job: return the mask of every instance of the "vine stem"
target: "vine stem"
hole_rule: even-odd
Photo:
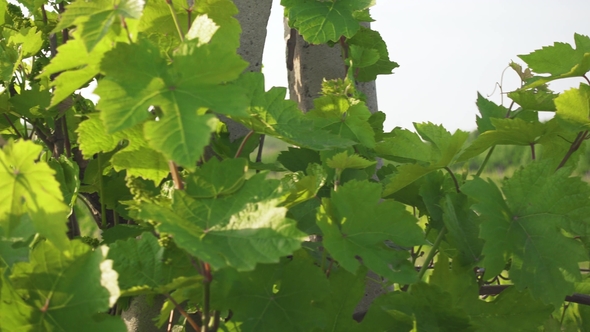
[[[420,245],[416,250],[415,254],[412,258],[412,264],[415,264],[417,259],[418,258],[423,247],[423,245]],[[427,238],[428,235],[432,229],[433,228],[429,226],[426,231],[424,235],[424,238]]]
[[[241,143],[234,157],[234,158],[238,158],[241,154],[246,143],[249,139],[254,133],[254,131],[250,131],[244,138]]]
[[[589,131],[587,130],[582,132],[581,133],[580,131],[564,157],[556,169],[556,171],[563,167],[569,159],[574,152],[577,151],[583,142],[588,136]]]
[[[177,16],[172,3],[172,0],[165,0],[170,10],[173,20],[181,41],[182,43],[184,40],[184,36],[181,29]]]
[[[460,187],[458,182],[454,174],[450,168],[448,167],[444,167],[445,170],[449,173],[451,177],[454,182],[457,193],[460,193]]]
[[[124,29],[126,32],[127,37],[130,44],[133,44],[133,40],[129,29],[124,16],[121,15],[120,18],[122,24]]]
[[[167,294],[164,294],[174,305],[177,310],[184,316],[195,331],[199,331],[200,329],[196,322],[192,319],[189,314],[184,311],[180,305],[173,299],[173,297],[166,293]]]
[[[101,229],[105,229],[107,225],[106,214],[106,206],[104,202],[104,186],[103,182],[102,165],[102,160],[101,153],[99,153],[97,157],[99,174],[98,173],[99,178],[98,180],[99,184],[101,211]]]
[[[14,130],[16,135],[20,138],[23,139],[23,135],[18,131],[14,124],[7,115],[8,114],[3,113],[3,115],[10,125],[13,130]]]
[[[421,281],[425,273],[428,269],[428,267],[436,254],[439,247],[445,234],[446,234],[446,228],[447,227],[443,226],[434,243],[426,258],[424,263],[418,273],[418,280]]]
[[[265,140],[265,136],[267,135],[261,134],[259,140],[259,146],[256,158],[256,162],[259,163],[263,162],[262,161],[262,156]],[[258,173],[261,171],[259,170],[255,171]]]
[[[212,279],[210,268],[210,264],[202,262],[202,269],[204,278],[203,283],[204,288],[203,295],[202,325],[201,332],[208,332],[209,330],[208,326],[210,318],[210,286]]]
[[[177,165],[174,161],[169,161],[169,166],[170,172],[172,176],[174,184],[176,190],[184,190],[184,184],[180,176]]]
[[[590,79],[585,75],[582,76],[586,81],[590,86]]]
[[[482,164],[478,170],[476,174],[476,177],[480,177],[491,156],[495,149],[496,145],[494,145],[489,149],[487,154]]]

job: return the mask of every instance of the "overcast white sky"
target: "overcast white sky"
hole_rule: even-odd
[[[381,76],[377,81],[379,109],[387,114],[385,129],[389,130],[396,126],[413,129],[412,122],[423,122],[428,121],[443,125],[452,132],[456,129],[471,130],[475,128],[475,116],[477,112],[475,102],[478,90],[485,96],[493,92],[495,83],[500,81],[502,72],[511,60],[522,64],[517,55],[526,54],[557,41],[572,43],[574,32],[590,36],[590,0],[495,0],[491,1],[475,0],[413,0],[378,0],[371,12],[374,19],[373,28],[379,31],[387,44],[391,59],[401,65],[391,75]],[[274,0],[265,51],[264,66],[267,88],[274,86],[286,86],[286,76],[282,22],[283,10],[279,0]],[[512,71],[506,71],[503,84],[505,92],[518,87],[518,78]],[[563,83],[550,85],[552,89],[559,91],[579,84],[580,80],[569,80]],[[499,90],[489,98],[500,103]]]

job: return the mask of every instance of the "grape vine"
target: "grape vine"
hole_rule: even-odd
[[[371,113],[357,84],[391,73],[396,67],[379,32],[367,27],[374,0],[282,0],[291,35],[287,65],[293,70],[293,44],[298,34],[310,45],[325,44],[342,49],[343,77],[325,81],[312,109],[304,113],[281,86],[266,90],[263,73],[246,71],[248,64],[238,53],[241,30],[233,0],[138,0],[0,1],[0,304],[0,331],[80,331],[128,331],[121,315],[137,297],[160,298],[157,315],[148,319],[153,326],[199,331],[583,331],[590,323],[590,185],[582,178],[588,170],[576,168],[590,132],[590,37],[575,33],[574,45],[558,42],[518,57],[527,65],[509,64],[523,85],[507,94],[512,101],[508,108],[477,95],[477,133],[451,132],[434,123],[416,123],[414,129],[383,130],[384,112]],[[511,175],[490,179],[488,160],[503,146],[523,146],[530,157]],[[272,137],[289,146],[271,163],[261,159],[265,137]],[[377,282],[384,290],[364,313],[356,311],[368,282]],[[548,83],[567,78],[579,79],[579,85],[564,92],[551,91]],[[238,140],[231,139],[228,119],[247,128],[249,134]],[[92,82],[96,83],[96,104],[79,93]],[[540,122],[538,112],[554,112],[552,120]]]

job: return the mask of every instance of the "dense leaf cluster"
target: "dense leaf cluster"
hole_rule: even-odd
[[[399,128],[383,132],[384,112],[370,112],[355,84],[396,69],[378,32],[360,24],[372,21],[369,12],[372,0],[282,0],[289,23],[309,43],[341,47],[346,78],[326,81],[313,109],[303,114],[280,86],[266,90],[262,73],[244,73],[247,64],[237,53],[241,31],[232,0],[129,0],[21,1],[17,5],[0,0],[0,146],[0,331],[93,331],[126,331],[119,314],[131,296],[166,296],[156,323],[191,327],[204,331],[544,331],[583,330],[590,324],[590,308],[581,303],[566,302],[590,292],[586,267],[590,259],[590,186],[572,173],[590,132],[590,37],[575,34],[575,47],[559,42],[520,57],[529,68],[511,63],[523,86],[507,94],[514,102],[507,108],[478,96],[477,138],[430,123],[415,124],[415,131]],[[510,177],[496,182],[483,176],[487,161],[498,145],[525,146],[530,150],[529,162]],[[259,146],[259,135],[270,135],[290,145],[273,164],[253,163],[248,155]],[[384,291],[363,314],[352,317],[368,282],[378,283]],[[252,132],[232,143],[222,118],[237,121]],[[552,92],[546,83],[563,78],[579,78],[579,86],[561,93]],[[99,100],[96,105],[78,92],[94,81]],[[486,152],[486,157],[477,172],[465,166]],[[540,122],[539,111],[555,112],[552,120]],[[493,292],[495,283],[507,290]],[[367,279],[369,269],[378,279]],[[378,157],[386,163],[378,168]]]

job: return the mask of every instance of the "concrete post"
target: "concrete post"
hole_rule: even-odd
[[[270,14],[272,4],[272,0],[234,0],[234,4],[238,7],[239,12],[236,17],[240,22],[242,30],[238,52],[250,65],[246,70],[252,72],[260,72],[262,67],[262,60],[267,31],[267,26]],[[222,121],[227,125],[231,141],[244,136],[250,131],[247,128],[240,124],[223,117]]]
[[[346,74],[344,60],[342,56],[341,48],[339,44],[332,47],[325,45],[311,45],[304,40],[301,35],[297,34],[293,57],[292,70],[288,70],[288,80],[291,99],[297,102],[302,111],[307,112],[313,108],[313,99],[320,96],[322,80],[329,79],[344,78]],[[375,281],[381,278],[373,272],[369,271],[366,281],[365,296],[355,309],[354,318],[360,321],[375,298],[385,292],[381,283]],[[378,108],[375,81],[358,84],[357,88],[365,94],[367,98],[366,103],[371,113],[377,112]],[[286,18],[285,21],[285,40],[289,40],[291,32]],[[290,50],[287,46],[287,55]],[[364,26],[369,27],[368,23]]]
[[[328,79],[344,78],[346,75],[344,60],[342,56],[341,48],[338,44],[332,47],[325,45],[311,45],[304,40],[301,35],[297,34],[294,50],[293,63],[293,70],[288,71],[288,80],[290,95],[291,99],[297,102],[300,109],[306,112],[313,108],[313,99],[320,97],[321,86],[323,79]],[[366,105],[372,113],[377,112],[378,108],[375,81],[358,83],[357,89],[365,94],[367,98]],[[285,40],[288,40],[290,36],[290,29],[285,18]]]

